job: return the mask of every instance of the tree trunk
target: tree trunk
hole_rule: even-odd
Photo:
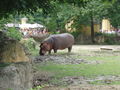
[[[91,13],[91,42],[94,43],[95,43],[94,36],[94,26],[93,15]]]

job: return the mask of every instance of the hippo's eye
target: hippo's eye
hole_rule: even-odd
[[[44,50],[46,50],[46,47],[44,46],[40,47]]]

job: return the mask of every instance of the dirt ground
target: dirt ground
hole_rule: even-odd
[[[65,56],[63,52],[63,54],[56,54],[41,56],[37,56],[35,59],[35,63],[37,63],[46,62],[50,60],[56,63],[61,64],[80,64],[82,61],[82,63],[95,64],[103,63],[99,61],[94,61],[90,62],[85,60],[79,59],[79,60],[77,59],[73,61],[74,60],[70,58],[73,57],[71,56],[76,55],[77,52],[80,52],[81,56],[82,54],[85,55],[80,51],[84,51],[84,50],[89,52],[90,50],[90,53],[85,54],[87,55],[91,55],[91,51],[109,51],[107,52],[111,51],[110,52],[114,51],[119,52],[115,54],[119,55],[120,53],[120,46],[118,45],[74,45],[72,51],[71,55],[70,55],[71,57],[66,57],[67,53]],[[54,86],[47,86],[39,90],[120,90],[120,85],[91,85],[85,82],[86,81],[90,80],[88,79],[86,80],[82,79],[83,80],[82,84],[77,83],[76,85],[72,84],[68,85],[70,86],[65,87],[61,87],[57,86],[59,87],[52,85]],[[109,78],[113,80],[115,79],[119,80],[120,78],[120,77],[110,76],[106,77],[102,77],[102,78],[103,79],[107,79],[105,78],[109,79]],[[72,78],[73,81],[73,77],[67,77],[67,79],[69,82]],[[81,78],[80,77],[74,82],[79,82],[79,78],[80,78],[81,81]],[[67,52],[67,48],[66,50],[63,51]],[[101,78],[101,77],[97,77],[97,78]],[[64,80],[66,80],[65,78]]]
[[[55,87],[48,87],[41,89],[44,90],[120,90],[120,85],[81,85],[79,86],[69,86],[65,88]]]
[[[77,51],[77,49],[84,50],[101,50],[102,48],[106,49],[105,48],[107,49],[118,50],[120,51],[120,45],[74,45],[73,49],[75,52],[75,48]]]

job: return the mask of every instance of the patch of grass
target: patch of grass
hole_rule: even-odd
[[[114,81],[109,84],[111,85],[120,85],[120,81]]]
[[[45,64],[38,65],[36,66],[38,70],[49,72],[51,72],[53,75],[53,77],[51,81],[49,81],[55,85],[60,85],[64,86],[64,82],[60,81],[61,78],[71,76],[82,76],[90,78],[94,78],[98,76],[116,75],[120,75],[120,61],[116,60],[118,61],[110,60],[111,61],[100,64],[80,64],[74,65],[76,64],[63,65],[62,63],[62,65],[51,63],[50,62],[45,65]],[[90,84],[94,84],[103,85],[108,83],[104,83],[98,81],[90,83]],[[116,84],[120,84],[120,82],[113,82],[109,84],[113,85]]]
[[[119,60],[120,58],[120,56],[82,56],[78,58],[82,58],[86,60],[101,60],[105,62],[108,62],[113,60],[114,61]]]
[[[90,82],[90,84],[97,85],[102,85],[106,84],[100,81],[102,80],[95,80],[97,81]]]
[[[43,86],[38,86],[29,90],[40,90],[45,87]]]
[[[61,65],[52,63],[48,63],[45,65],[46,64],[37,65],[37,68],[40,70],[52,72],[54,73],[56,78],[61,78],[67,76],[80,76],[91,77],[95,77],[101,75],[120,75],[120,69],[119,71],[120,67],[120,60],[111,60],[107,61],[101,64],[83,64],[85,63],[81,64],[76,64],[78,65],[74,64],[70,64],[64,65],[63,64]]]
[[[6,90],[14,90],[10,88],[9,88]]]

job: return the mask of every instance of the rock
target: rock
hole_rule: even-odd
[[[46,33],[46,34],[34,35],[30,36],[37,42],[40,43],[46,38],[50,36],[50,35]]]
[[[9,64],[1,67],[0,65],[0,90],[30,90],[31,87],[32,89],[32,76],[31,72],[32,72],[31,68],[31,64],[27,62],[23,62],[25,63],[21,63]]]
[[[24,62],[29,61],[29,59],[26,55],[22,46],[18,41],[11,39],[3,39],[0,43],[0,62],[8,62],[6,63],[11,62]]]
[[[112,51],[114,49],[110,47],[106,47],[104,46],[99,49],[104,50],[111,50]]]

